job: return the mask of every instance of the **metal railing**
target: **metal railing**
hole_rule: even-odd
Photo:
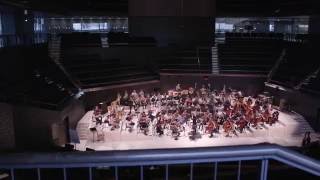
[[[279,67],[282,62],[284,61],[287,51],[285,48],[284,48],[281,53],[278,59],[275,64],[270,71],[268,75],[268,80],[269,82]]]
[[[38,179],[41,180],[41,168],[59,168],[63,170],[63,179],[67,180],[67,168],[88,168],[88,180],[93,179],[92,172],[93,168],[100,167],[114,167],[114,176],[116,180],[119,178],[118,167],[136,166],[140,167],[140,179],[144,179],[144,170],[143,166],[154,165],[165,165],[165,179],[168,179],[169,170],[167,165],[186,164],[190,164],[190,179],[193,180],[193,165],[196,163],[210,163],[214,164],[214,179],[217,179],[217,173],[218,163],[223,162],[238,162],[237,180],[241,178],[241,162],[255,160],[261,161],[260,176],[260,180],[264,180],[268,179],[268,174],[269,160],[276,160],[292,167],[300,169],[316,176],[320,176],[320,162],[298,153],[292,150],[275,145],[253,145],[249,146],[221,147],[190,148],[184,149],[140,150],[117,151],[93,152],[71,152],[49,153],[31,153],[9,154],[0,154],[0,169],[5,169],[10,171],[11,179],[15,180],[15,169],[36,169]]]

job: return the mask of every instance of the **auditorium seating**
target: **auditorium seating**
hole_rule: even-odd
[[[2,58],[3,61],[14,61],[15,67],[5,72],[9,77],[2,81],[1,94],[5,95],[6,97],[5,101],[21,104],[26,104],[39,107],[51,109],[55,109],[63,107],[64,103],[75,94],[77,90],[61,70],[47,55],[47,48],[43,46],[34,46],[32,47],[20,47],[10,48],[1,52],[2,57],[13,57],[13,59]],[[11,54],[19,52],[19,56],[15,57]],[[18,68],[23,66],[23,72]]]
[[[306,92],[320,94],[320,72],[319,70],[315,77],[311,77],[309,81],[310,82],[306,82],[308,83],[302,85],[301,90],[302,90]]]
[[[299,42],[289,43],[286,46],[286,54],[283,61],[280,64],[272,78],[273,82],[289,87],[295,87],[308,76],[312,73],[316,71],[316,70],[320,65],[316,58],[316,52],[315,48],[311,44],[307,44]]]
[[[235,40],[248,39],[270,39],[279,40],[283,40],[284,37],[282,33],[242,33],[232,32],[228,32],[224,34],[227,41]]]
[[[62,48],[81,47],[101,47],[101,41],[100,34],[90,33],[72,33],[70,34],[61,34],[61,46]]]
[[[152,37],[145,37],[131,36],[129,35],[131,34],[118,32],[118,33],[111,32],[107,34],[108,39],[108,43],[110,47],[119,46],[145,46],[143,47],[152,46],[156,46],[156,42],[154,38]]]
[[[211,73],[211,66],[212,68],[211,57],[210,48],[208,47],[202,47],[200,48],[182,49],[177,51],[171,55],[161,60],[160,61],[160,71],[162,72],[173,73],[173,72],[178,73]]]
[[[63,64],[66,68],[69,73],[76,79],[82,88],[87,88],[105,86],[119,84],[128,83],[158,79],[158,76],[151,71],[147,68],[132,64],[125,63],[121,63],[120,59],[103,59],[97,54],[77,55],[73,54],[68,56],[63,57]]]
[[[250,35],[238,33],[226,35],[226,40],[224,44],[218,44],[218,54],[220,66],[220,73],[228,73],[239,74],[237,73],[246,74],[268,74],[271,69],[279,57],[281,53],[283,44],[283,40],[276,35],[262,36],[255,35],[249,34]]]

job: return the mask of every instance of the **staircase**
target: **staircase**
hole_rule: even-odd
[[[308,85],[308,84],[312,78],[316,78],[319,72],[320,72],[320,68],[319,68],[314,72],[312,73],[295,87],[294,89],[298,90],[299,89],[304,85]]]
[[[86,140],[88,139],[89,131],[90,133],[89,128],[89,123],[85,123],[79,122],[79,124],[77,126],[76,130],[78,133],[79,139],[82,140]]]
[[[109,46],[108,42],[108,38],[106,37],[101,37],[101,40],[102,48],[108,48]]]
[[[212,67],[212,74],[219,74],[219,65],[218,54],[218,50],[217,45],[212,47],[211,48]]]
[[[287,54],[287,50],[285,49],[283,49],[277,61],[270,71],[268,75],[268,82],[272,81],[271,80],[271,79],[276,72],[280,65],[286,58],[285,58]]]
[[[50,56],[52,60],[58,64],[60,64],[60,54],[61,38],[56,36],[56,34],[53,34],[51,40],[50,40],[48,45],[49,55]]]
[[[75,82],[71,76],[66,70],[62,64],[61,63],[61,37],[59,37],[55,34],[52,34],[51,37],[48,42],[48,46],[49,56],[55,63],[64,73],[73,84],[73,85],[79,89],[80,89],[79,83]]]
[[[299,124],[297,129],[296,130],[293,134],[295,136],[302,137],[300,136],[304,137],[303,136],[306,132],[310,132],[311,134],[315,134],[315,132],[308,122],[307,121],[306,119],[302,118],[296,118],[295,121],[297,121],[298,125]]]

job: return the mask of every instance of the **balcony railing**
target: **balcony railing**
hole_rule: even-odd
[[[219,147],[192,148],[186,149],[172,149],[150,150],[107,151],[105,152],[70,152],[48,153],[33,153],[3,154],[0,155],[0,169],[4,169],[9,170],[11,179],[15,180],[15,169],[35,169],[39,180],[41,180],[41,168],[58,168],[63,170],[63,179],[67,180],[67,168],[88,168],[88,175],[87,179],[93,180],[92,169],[99,167],[114,167],[114,176],[116,180],[119,178],[118,168],[125,166],[139,166],[140,179],[144,179],[144,170],[143,166],[154,165],[163,165],[165,169],[164,179],[168,179],[169,175],[169,170],[168,165],[186,164],[190,164],[190,179],[193,180],[193,165],[197,163],[212,163],[214,166],[214,179],[217,179],[217,173],[218,163],[225,162],[238,162],[237,179],[239,180],[241,176],[241,162],[255,160],[261,162],[260,175],[260,180],[264,180],[268,179],[269,160],[274,160],[317,176],[320,176],[320,162],[298,153],[298,152],[275,145],[255,145],[251,146]]]

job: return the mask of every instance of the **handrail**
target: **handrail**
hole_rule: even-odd
[[[280,65],[282,61],[283,61],[286,54],[286,50],[285,47],[282,51],[280,56],[279,57],[279,58],[272,69],[270,71],[268,75],[268,81],[270,81],[272,77]]]
[[[244,145],[246,146],[214,147],[169,149],[145,150],[110,151],[84,152],[69,152],[47,153],[27,153],[5,154],[0,154],[0,168],[6,169],[17,168],[59,168],[82,167],[116,166],[134,166],[149,165],[172,164],[192,163],[215,162],[223,162],[253,160],[262,160],[273,159],[315,175],[320,177],[320,161],[313,159],[289,149],[287,149],[277,145]]]

